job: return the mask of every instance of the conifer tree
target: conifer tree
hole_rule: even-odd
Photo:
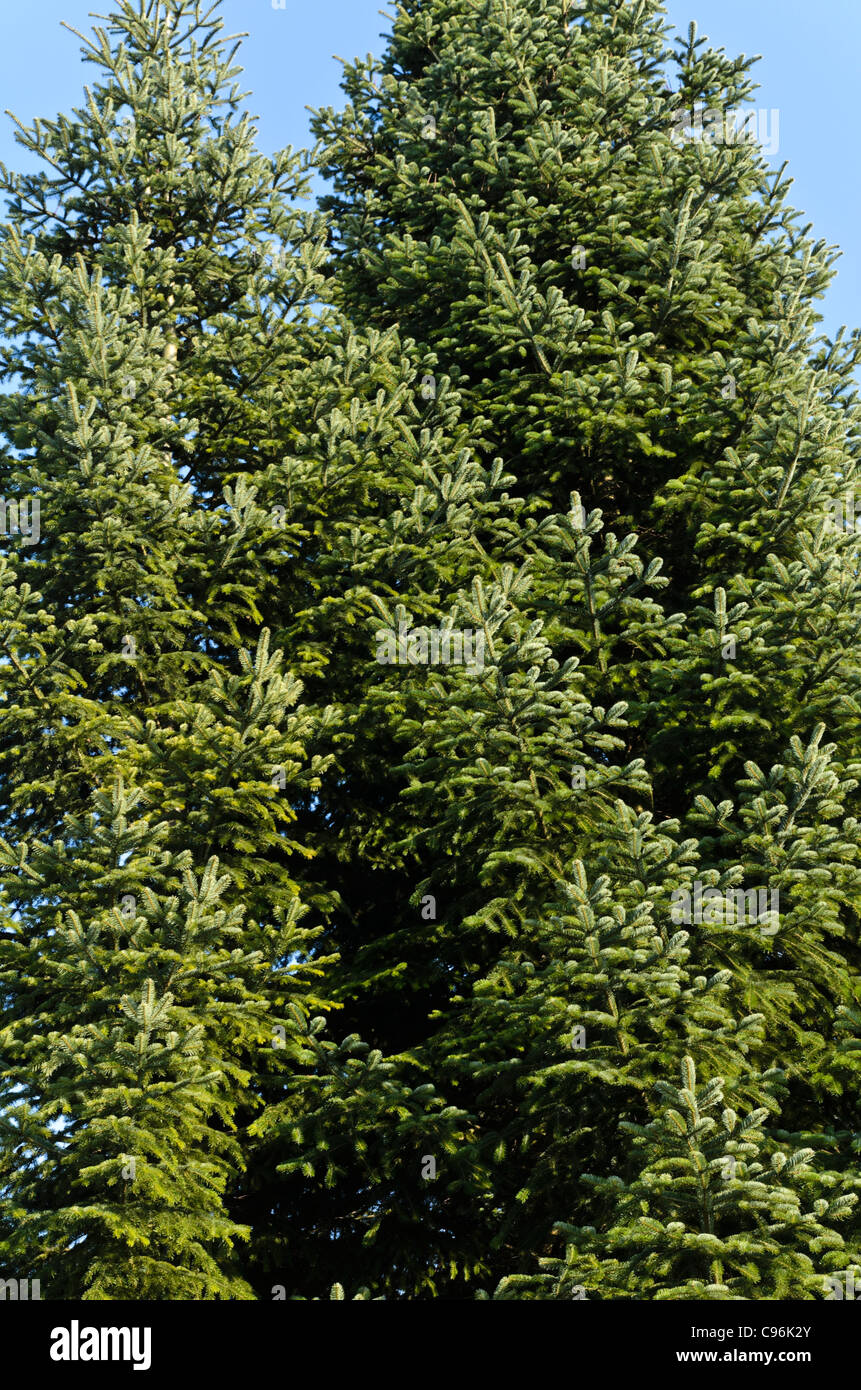
[[[169,826],[133,818],[142,793],[127,793],[119,781],[111,796],[97,792],[88,818],[68,817],[65,837],[20,848],[1,843],[5,892],[19,904],[15,928],[3,943],[4,1054],[3,1179],[15,1225],[3,1257],[12,1269],[27,1268],[51,1298],[142,1299],[249,1298],[253,1293],[236,1269],[234,1244],[249,1235],[222,1207],[226,1180],[242,1156],[231,1123],[249,1078],[237,1061],[236,1038],[270,1039],[270,962],[244,943],[240,907],[225,910],[221,902],[227,883],[214,856],[197,876],[191,851],[177,855],[164,848]],[[286,923],[276,959],[297,935]]]
[[[394,335],[360,334],[318,302],[324,232],[319,217],[297,213],[288,200],[302,187],[300,163],[288,151],[268,161],[257,155],[216,11],[191,0],[123,0],[84,52],[102,78],[74,119],[38,123],[19,138],[52,166],[49,177],[3,174],[11,206],[0,249],[0,272],[9,306],[3,368],[17,387],[0,401],[7,485],[41,503],[43,548],[12,544],[3,562],[3,829],[16,864],[67,836],[123,778],[170,861],[197,875],[216,873],[227,922],[241,911],[241,960],[249,959],[247,1015],[231,1019],[231,1003],[197,997],[191,1011],[219,1068],[195,1094],[199,1115],[188,1123],[203,1166],[214,1133],[238,1132],[212,1181],[192,1260],[184,1244],[164,1247],[150,1273],[132,1266],[123,1286],[118,1249],[135,1231],[83,1210],[101,1197],[88,1176],[89,1126],[102,1122],[97,1094],[80,1114],[65,1094],[43,1093],[41,1052],[21,1045],[34,1024],[27,942],[55,929],[27,916],[18,877],[8,879],[9,923],[3,935],[4,1105],[18,1106],[4,1133],[4,1196],[31,1242],[35,1222],[54,1199],[79,1255],[76,1264],[44,1267],[46,1297],[85,1279],[89,1296],[248,1296],[251,1286],[233,1237],[255,1233],[254,1252],[272,1236],[267,1157],[247,1127],[268,1104],[278,1120],[287,1076],[316,1067],[305,1015],[331,1003],[322,977],[338,940],[318,927],[297,928],[303,904],[330,918],[343,885],[325,854],[350,862],[349,838],[339,844],[332,802],[315,817],[321,775],[353,724],[357,632],[365,668],[368,572],[377,591],[396,593],[404,566],[382,564],[393,530],[406,525],[405,551],[429,574],[422,533],[436,529],[440,553],[455,532],[468,547],[469,501],[485,484],[464,454],[456,407],[442,410],[443,425],[427,433],[413,392],[419,376]],[[50,1191],[56,1167],[39,1161],[43,1181],[19,1178],[21,1103],[37,1127],[56,1106],[72,1105],[77,1130],[64,1162],[82,1210]],[[135,883],[121,876],[95,901],[87,884],[44,881],[44,899],[64,920],[74,912],[85,937],[120,897],[137,900]],[[39,1010],[67,1028],[60,970],[40,981]],[[427,496],[411,519],[390,517],[387,502],[420,484]],[[122,1006],[121,980],[110,978],[93,1006],[97,1018]],[[148,1209],[166,1214],[178,1192],[155,1179]],[[362,731],[356,766],[384,733]],[[145,940],[154,967],[165,942]],[[385,1094],[370,1099],[371,1116],[385,1111]],[[188,1086],[197,1086],[197,1063],[188,1055]]]
[[[238,1200],[248,1124],[268,1088],[299,1065],[303,1047],[287,1005],[302,995],[319,1004],[304,968],[316,930],[306,925],[294,866],[311,852],[290,830],[297,802],[312,797],[322,764],[308,747],[319,720],[299,704],[302,688],[264,622],[271,568],[291,569],[285,507],[271,506],[273,449],[288,437],[292,398],[284,379],[303,377],[322,237],[287,202],[302,172],[289,150],[269,161],[256,154],[220,20],[195,0],[122,2],[85,50],[102,78],[73,119],[37,123],[18,137],[52,167],[49,176],[2,173],[11,208],[0,238],[0,275],[7,307],[2,369],[16,387],[0,399],[5,495],[30,497],[42,534],[6,540],[2,588],[2,801],[4,928],[0,939],[2,1098],[3,1269],[25,1266],[41,1277],[45,1298],[253,1298],[236,1249],[251,1233]],[[267,236],[286,239],[273,264],[260,253]]]
[[[499,459],[508,521],[474,533],[483,587],[519,580],[510,624],[533,643],[541,630],[560,670],[575,655],[581,710],[625,714],[614,753],[622,767],[643,769],[600,805],[600,774],[583,755],[568,789],[560,766],[577,734],[572,705],[551,707],[533,669],[528,698],[495,689],[512,727],[491,731],[492,680],[408,672],[417,710],[392,704],[389,681],[366,704],[374,728],[395,710],[395,744],[411,731],[397,832],[364,778],[359,802],[349,764],[335,794],[340,816],[357,811],[357,856],[371,865],[383,844],[420,853],[410,905],[446,903],[434,932],[408,917],[397,877],[343,884],[346,911],[362,913],[363,941],[333,972],[353,1020],[372,1016],[447,1099],[472,1115],[472,1136],[447,1198],[451,1283],[440,1270],[438,1293],[492,1265],[491,1242],[516,1230],[511,1255],[522,1269],[538,1231],[510,1213],[511,1196],[534,1202],[540,1149],[530,1115],[550,1040],[513,1006],[511,1031],[499,1027],[512,984],[548,974],[550,1016],[560,947],[552,927],[572,850],[590,884],[613,865],[613,914],[625,901],[613,797],[637,816],[650,806],[657,828],[696,864],[699,889],[729,902],[761,888],[778,899],[777,924],[756,908],[747,922],[709,911],[691,924],[687,979],[721,982],[708,1025],[696,992],[682,991],[651,1049],[643,1033],[632,1036],[632,1073],[647,1087],[694,1050],[711,1078],[723,1074],[750,1106],[765,1103],[758,1077],[780,1065],[791,1076],[781,1118],[788,1134],[812,1132],[837,1169],[849,1164],[858,1106],[847,1114],[829,1066],[853,999],[859,963],[857,783],[859,578],[857,532],[836,517],[856,483],[858,401],[850,377],[859,359],[859,336],[819,339],[815,298],[830,280],[832,252],[797,226],[784,179],[749,140],[703,138],[702,106],[724,117],[750,103],[752,62],[708,50],[693,28],[673,46],[656,3],[405,0],[382,59],[346,65],[347,109],[317,116],[336,254],[327,266],[333,295],[355,321],[413,338],[416,358],[457,404],[479,462]],[[619,1116],[619,1091],[603,1094],[593,1128],[603,1136],[647,1119],[648,1090]],[[677,867],[641,890],[664,940],[670,940]],[[496,1094],[516,1076],[507,1105],[490,1114],[464,1075],[485,1057]],[[415,971],[425,932],[444,975]],[[399,583],[405,621],[423,617]],[[437,424],[439,392],[425,396],[428,422]],[[570,852],[552,862],[555,826]],[[624,1159],[610,1140],[608,1170]],[[552,1180],[577,1184],[561,1164]],[[518,700],[526,715],[518,746]]]
[[[647,538],[643,558],[663,560],[667,608],[690,620],[724,588],[729,612],[747,602],[748,641],[730,630],[683,690],[659,658],[632,669],[624,644],[611,676],[617,698],[636,695],[644,705],[630,735],[630,751],[649,757],[661,809],[685,817],[693,791],[729,793],[749,756],[769,766],[789,741],[824,719],[844,759],[857,744],[857,708],[842,692],[857,687],[857,532],[833,521],[839,505],[850,512],[855,491],[858,334],[829,343],[816,336],[815,298],[830,280],[833,253],[810,237],[786,202],[787,182],[740,131],[753,86],[749,59],[731,60],[691,32],[672,44],[656,0],[630,5],[617,0],[489,0],[483,5],[401,3],[383,59],[345,67],[346,110],[319,112],[316,124],[335,191],[326,201],[342,254],[331,262],[334,291],[357,319],[410,334],[427,363],[459,385],[476,450],[500,456],[529,512],[563,509],[574,488],[614,531],[621,525]],[[697,620],[688,628],[687,645],[698,646]]]
[[[693,1058],[683,1059],[680,1088],[659,1082],[655,1087],[663,1102],[656,1119],[646,1126],[622,1125],[632,1135],[637,1164],[634,1177],[584,1175],[584,1182],[609,1198],[615,1213],[605,1229],[560,1224],[558,1230],[568,1238],[566,1255],[541,1260],[548,1273],[504,1279],[493,1297],[588,1298],[593,1291],[602,1299],[637,1298],[686,1300],[809,1299],[827,1296],[829,1271],[859,1274],[859,1241],[845,1240],[841,1229],[857,1205],[858,1180],[811,1169],[812,1150],[787,1151],[769,1144],[763,1124],[768,1112],[762,1107],[742,1117],[728,1104],[716,1114],[725,1097],[719,1076],[699,1088]],[[760,1079],[765,1093],[779,1084],[780,1077],[767,1074]]]
[[[564,1296],[686,1298],[818,1297],[824,1275],[857,1261],[859,826],[859,540],[844,505],[856,485],[858,336],[823,342],[815,309],[833,258],[786,205],[787,184],[749,141],[702,139],[701,106],[723,114],[751,98],[750,63],[668,35],[657,0],[403,0],[382,62],[346,66],[347,111],[318,115],[322,169],[335,185],[322,214],[295,211],[305,172],[291,151],[260,157],[216,9],[193,0],[123,0],[85,49],[100,74],[81,111],[18,133],[52,168],[48,177],[0,174],[11,204],[0,247],[6,342],[0,349],[3,493],[40,502],[41,533],[6,538],[0,558],[0,1266],[41,1272],[47,1297],[364,1299]],[[711,1115],[726,1089],[749,1119]],[[552,1227],[564,1215],[570,1248],[560,1264]]]

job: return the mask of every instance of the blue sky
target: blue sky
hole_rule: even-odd
[[[756,104],[780,112],[780,145],[773,164],[788,160],[793,202],[813,225],[815,235],[843,249],[837,276],[823,306],[826,332],[833,333],[839,325],[861,326],[861,227],[856,154],[861,124],[856,94],[861,43],[861,0],[826,0],[814,7],[806,0],[667,0],[668,18],[682,34],[692,18],[713,43],[731,53],[763,54],[755,75],[761,85]],[[273,9],[271,0],[224,0],[223,13],[229,31],[248,31],[242,51],[246,87],[254,94],[247,104],[259,117],[259,145],[268,152],[290,143],[296,147],[310,143],[306,105],[342,104],[335,51],[344,58],[380,52],[388,25],[379,0],[286,0],[286,9]],[[79,41],[59,24],[63,20],[88,33],[93,0],[6,0],[0,7],[0,87],[2,103],[26,123],[36,116],[52,117],[80,102],[83,84],[96,70],[79,62]],[[13,142],[11,121],[0,116],[0,160],[14,168],[25,167],[25,153]]]

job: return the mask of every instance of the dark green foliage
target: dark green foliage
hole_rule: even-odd
[[[762,1107],[742,1117],[728,1105],[717,1113],[724,1099],[721,1077],[698,1089],[693,1059],[683,1059],[681,1089],[657,1082],[656,1090],[664,1102],[656,1119],[646,1126],[622,1125],[634,1138],[637,1167],[633,1180],[584,1174],[582,1181],[604,1197],[613,1214],[605,1229],[558,1226],[569,1242],[564,1258],[543,1258],[546,1275],[504,1279],[493,1297],[628,1298],[707,1300],[822,1298],[830,1271],[858,1273],[859,1244],[845,1241],[840,1231],[857,1206],[859,1179],[849,1182],[832,1172],[812,1170],[810,1148],[788,1152],[768,1144],[762,1123],[768,1112]],[[759,1078],[765,1094],[778,1077]]]
[[[0,1276],[40,1277],[44,1297],[108,1299],[812,1298],[859,1261],[859,1148],[861,589],[858,536],[837,510],[857,485],[859,336],[823,341],[815,307],[834,258],[786,204],[787,182],[751,143],[680,138],[685,113],[747,104],[751,64],[668,34],[656,0],[404,0],[381,63],[346,66],[346,111],[318,113],[319,165],[333,183],[319,213],[297,211],[307,168],[289,151],[263,158],[236,85],[235,47],[199,0],[121,0],[86,52],[100,74],[82,110],[19,134],[49,165],[46,177],[1,175],[10,210],[0,233],[2,490],[41,502],[41,538],[0,537]]]

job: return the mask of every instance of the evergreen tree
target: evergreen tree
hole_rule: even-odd
[[[124,2],[85,49],[103,79],[75,116],[20,129],[19,139],[51,165],[51,175],[3,176],[11,208],[0,238],[0,273],[7,309],[2,371],[16,387],[0,399],[4,494],[32,498],[42,524],[37,546],[13,534],[5,543],[2,596],[2,800],[4,928],[0,941],[2,1097],[3,1268],[38,1271],[46,1297],[253,1298],[235,1245],[250,1235],[237,1200],[247,1123],[270,1086],[300,1065],[302,1044],[286,1005],[302,995],[319,1004],[305,969],[315,929],[296,925],[304,913],[294,866],[310,852],[290,830],[295,802],[312,797],[322,764],[308,748],[318,719],[297,704],[302,690],[264,624],[271,559],[290,571],[290,534],[271,501],[273,446],[289,434],[286,378],[305,370],[322,235],[286,202],[302,175],[290,151],[269,161],[256,154],[220,21],[191,0]],[[288,239],[274,265],[261,257],[264,235]]]
[[[790,1078],[781,1118],[788,1134],[813,1132],[837,1169],[851,1164],[858,1109],[830,1070],[859,970],[857,773],[859,576],[857,531],[835,519],[856,481],[859,337],[818,338],[815,300],[830,279],[832,253],[796,225],[785,182],[750,141],[694,138],[700,107],[724,115],[750,102],[750,63],[705,49],[694,28],[673,47],[656,2],[486,0],[405,1],[382,59],[346,65],[346,111],[318,114],[336,254],[328,265],[332,294],[356,322],[409,335],[418,361],[444,389],[425,397],[428,423],[455,397],[478,461],[502,469],[506,522],[473,528],[481,588],[456,600],[474,624],[492,584],[514,591],[507,634],[549,643],[519,689],[502,661],[478,677],[405,669],[416,712],[387,683],[364,704],[375,730],[394,714],[394,743],[412,733],[395,833],[388,770],[357,798],[349,750],[332,804],[344,819],[355,810],[358,860],[420,850],[412,893],[394,876],[343,884],[346,913],[362,913],[363,940],[332,972],[353,1020],[374,1017],[378,1045],[408,1052],[443,1098],[471,1115],[472,1140],[449,1166],[447,1266],[436,1291],[458,1297],[458,1280],[495,1267],[494,1238],[522,1271],[550,1214],[535,1195],[551,1173],[580,1221],[582,1195],[559,1157],[578,1138],[534,1124],[546,1088],[548,1113],[566,1089],[543,1075],[554,1064],[600,1075],[603,1057],[562,1060],[557,976],[567,959],[553,925],[573,854],[590,886],[611,868],[610,920],[647,911],[667,944],[677,889],[710,892],[727,903],[761,889],[779,904],[775,921],[757,905],[744,921],[710,907],[692,926],[677,1004],[651,1032],[647,1009],[633,1015],[630,1052],[588,1115],[608,1173],[624,1162],[616,1124],[647,1121],[649,1086],[694,1050],[711,1078],[722,1074],[752,1108],[765,1103],[758,1078],[780,1065]],[[647,804],[671,845],[663,875],[632,874],[636,908],[620,867],[643,853],[619,846],[626,814],[642,815]],[[606,774],[582,750],[577,722],[624,717]],[[576,657],[580,710],[546,695]],[[432,934],[410,915],[428,894],[444,908]],[[427,933],[444,980],[415,967]],[[404,580],[397,587],[405,621],[425,621]],[[609,957],[624,1000],[628,966],[624,952]],[[577,780],[566,787],[562,764],[575,748]],[[685,889],[673,853],[697,865]],[[720,981],[707,1006],[692,983]],[[523,1222],[511,1210],[517,1192],[528,1209]],[[546,687],[539,660],[557,663]]]
[[[725,1097],[721,1077],[697,1088],[693,1058],[684,1058],[681,1089],[659,1082],[655,1087],[664,1102],[655,1120],[646,1126],[622,1125],[632,1135],[637,1166],[634,1177],[584,1175],[583,1182],[609,1198],[614,1214],[606,1228],[558,1226],[569,1241],[565,1256],[542,1259],[547,1274],[505,1278],[493,1297],[588,1298],[593,1290],[602,1298],[686,1299],[691,1300],[797,1299],[825,1297],[830,1270],[859,1274],[859,1242],[845,1241],[840,1229],[857,1204],[857,1181],[811,1168],[812,1149],[789,1152],[770,1144],[762,1123],[768,1112],[762,1107],[742,1117],[728,1105],[716,1114]],[[760,1079],[765,1093],[780,1077],[767,1074]]]
[[[27,1268],[51,1298],[130,1299],[250,1298],[252,1293],[236,1268],[234,1243],[249,1236],[222,1208],[225,1185],[232,1168],[243,1162],[232,1120],[250,1077],[236,1060],[242,1035],[260,1040],[270,1033],[271,962],[243,942],[241,908],[224,909],[221,900],[228,881],[213,857],[198,877],[190,850],[177,855],[164,848],[169,826],[131,818],[142,797],[117,784],[112,796],[96,792],[93,813],[84,819],[69,815],[64,838],[17,848],[0,842],[5,892],[18,902],[18,917],[3,943],[3,989],[9,1000],[2,1035],[4,1061],[3,1180],[15,1225],[3,1257],[12,1270]],[[288,949],[297,933],[286,924],[277,955]]]
[[[830,344],[816,336],[815,298],[830,280],[832,255],[796,226],[782,174],[773,175],[755,143],[731,136],[752,92],[751,61],[713,52],[694,33],[672,45],[657,1],[488,0],[482,6],[409,0],[399,8],[383,59],[346,65],[347,110],[320,112],[316,124],[335,191],[327,200],[340,254],[331,263],[334,292],[359,322],[398,327],[416,340],[418,354],[459,386],[475,448],[500,457],[528,516],[563,509],[573,489],[613,527],[636,530],[645,559],[663,562],[666,610],[688,620],[671,666],[622,639],[596,702],[637,701],[627,752],[646,759],[661,813],[686,818],[693,793],[730,795],[747,759],[771,766],[794,735],[807,736],[821,718],[844,760],[857,745],[857,655],[859,599],[856,531],[832,524],[836,508],[856,489],[857,401],[851,375],[859,360],[859,335]],[[745,639],[724,622],[721,642],[701,645],[702,607],[710,612],[722,588],[730,615],[747,603]],[[548,567],[542,597],[558,614],[556,572]],[[559,639],[579,649],[578,632],[563,620]],[[701,110],[721,116],[721,139]]]
[[[331,806],[317,812],[320,777],[354,723],[351,695],[359,646],[366,669],[370,570],[377,590],[398,592],[404,552],[427,574],[423,532],[436,530],[441,553],[455,532],[468,547],[469,501],[487,485],[465,457],[455,404],[429,434],[413,393],[418,374],[393,334],[361,336],[318,302],[323,224],[289,206],[303,186],[299,162],[288,151],[268,161],[259,156],[235,86],[234,48],[219,37],[221,22],[195,0],[122,2],[85,51],[102,78],[79,113],[19,131],[23,144],[49,161],[52,175],[20,178],[3,171],[11,212],[0,239],[0,274],[9,306],[3,370],[17,387],[0,400],[0,423],[15,451],[3,456],[4,484],[40,502],[44,543],[31,552],[13,537],[3,564],[3,828],[15,862],[68,835],[67,816],[82,822],[121,779],[140,796],[140,815],[176,863],[201,876],[218,855],[220,901],[230,923],[242,912],[241,951],[259,961],[243,986],[248,1016],[225,1023],[218,978],[192,1009],[223,1078],[195,1096],[215,1132],[239,1135],[223,1152],[206,1219],[222,1230],[223,1281],[202,1246],[187,1269],[180,1245],[160,1252],[158,1277],[129,1276],[127,1293],[168,1298],[251,1289],[227,1243],[253,1230],[255,1278],[273,1226],[267,1159],[248,1126],[267,1105],[278,1123],[287,1077],[316,1066],[314,1049],[302,1042],[306,1011],[336,1003],[321,978],[338,943],[331,930],[296,928],[304,904],[330,919],[343,884],[331,866],[351,858]],[[80,1114],[66,1092],[43,1092],[42,1053],[20,1050],[34,1019],[26,942],[54,929],[32,921],[17,878],[9,879],[9,930],[3,934],[4,1108],[17,1107],[4,1134],[4,1199],[28,1232],[51,1205],[52,1165],[36,1158],[45,1183],[19,1184],[21,1103],[38,1127],[56,1106],[71,1105],[78,1136],[65,1161],[71,1187],[89,1192],[88,1126],[100,1117],[96,1096]],[[71,1236],[85,1234],[77,1266],[44,1268],[47,1297],[87,1275],[91,1297],[114,1296],[122,1284],[111,1223],[69,1212],[56,1194]],[[87,932],[116,902],[46,872],[42,898],[63,916],[75,912]],[[38,1008],[65,1038],[69,1018],[47,950],[39,979]],[[390,500],[417,486],[425,499],[409,519],[391,516]],[[119,978],[100,994],[92,1025],[122,1003]],[[380,756],[381,731],[360,731],[358,759]],[[203,1165],[212,1138],[200,1119],[192,1133]],[[393,565],[380,563],[399,525],[407,532]],[[163,1210],[179,1199],[166,1183]],[[137,896],[126,878],[121,897]]]
[[[859,336],[822,341],[814,302],[830,279],[831,251],[797,228],[782,179],[749,141],[693,139],[700,106],[723,114],[751,97],[750,63],[669,36],[656,0],[403,0],[383,61],[347,65],[347,111],[316,118],[334,191],[319,213],[297,212],[304,161],[259,155],[217,11],[192,0],[123,0],[84,50],[100,74],[81,111],[18,132],[52,172],[21,178],[0,170],[10,209],[0,237],[5,343],[0,348],[3,495],[39,502],[41,527],[3,538],[0,560],[0,1266],[33,1271],[51,1298],[461,1298],[484,1284],[501,1298],[567,1296],[573,1283],[597,1297],[817,1298],[825,1275],[857,1264],[859,873],[859,537],[840,509],[856,485]],[[749,1118],[712,1115],[726,1089]],[[558,1216],[567,1216],[568,1253],[552,1254]]]

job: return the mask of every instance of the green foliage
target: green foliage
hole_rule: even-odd
[[[841,1229],[857,1207],[859,1180],[811,1168],[812,1149],[785,1150],[769,1143],[762,1123],[768,1111],[762,1107],[742,1116],[724,1102],[723,1081],[718,1077],[698,1088],[693,1058],[683,1058],[680,1089],[658,1081],[655,1088],[663,1103],[655,1120],[644,1126],[623,1122],[621,1127],[633,1136],[634,1177],[583,1175],[583,1182],[607,1200],[613,1215],[604,1227],[575,1227],[565,1223],[556,1228],[568,1241],[565,1256],[541,1259],[547,1274],[504,1278],[493,1298],[636,1298],[685,1300],[808,1299],[826,1296],[830,1271],[858,1271],[859,1242],[844,1239]],[[759,1079],[766,1093],[775,1078],[768,1073]]]
[[[2,495],[39,501],[41,535],[0,535],[0,1275],[40,1277],[44,1298],[370,1300],[417,1298],[819,1298],[825,1276],[858,1265],[861,686],[859,533],[834,518],[857,481],[859,334],[823,341],[815,302],[831,277],[832,250],[797,227],[784,178],[752,143],[684,138],[686,117],[749,102],[752,64],[668,33],[657,0],[403,0],[382,59],[345,66],[346,110],[317,113],[318,166],[332,183],[319,211],[299,211],[311,163],[288,150],[262,157],[237,84],[236,44],[200,0],[118,0],[84,51],[99,74],[80,110],[17,132],[46,173],[0,176],[9,211],[0,231]],[[732,915],[728,903],[773,893],[777,917]]]

